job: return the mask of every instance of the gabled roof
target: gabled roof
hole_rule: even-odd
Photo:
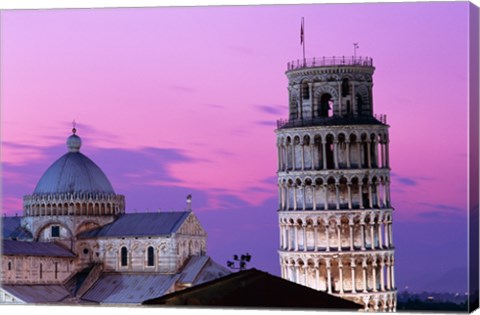
[[[190,257],[183,269],[179,280],[179,284],[188,285],[188,286],[200,284],[207,281],[206,279],[217,278],[231,273],[231,271],[215,262],[208,256],[195,256]]]
[[[323,309],[341,309],[358,310],[363,309],[363,306],[354,302],[319,291],[310,288],[269,274],[255,269],[251,269],[231,274],[227,276],[176,292],[154,299],[145,301],[143,305],[190,305],[236,307],[277,308],[295,308],[304,309],[308,308]]]
[[[2,239],[2,255],[20,255],[33,256],[56,257],[77,257],[74,253],[55,243],[47,242],[41,242],[19,241],[10,240]]]
[[[155,273],[103,273],[94,285],[82,296],[81,300],[84,301],[106,304],[140,304],[142,301],[163,295],[173,288],[175,283],[180,275],[171,275]]]
[[[182,212],[169,212],[147,213],[130,213],[121,215],[118,219],[111,223],[94,230],[83,233],[78,236],[81,238],[104,237],[145,236],[163,236],[175,233],[191,212],[189,211],[184,211]]]
[[[2,230],[3,230],[2,234],[4,239],[11,239],[30,240],[33,238],[30,232],[26,229],[21,226],[21,217],[15,217],[5,217],[1,218],[2,224]]]

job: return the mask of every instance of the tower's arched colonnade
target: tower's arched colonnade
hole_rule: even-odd
[[[282,277],[300,284],[353,300],[364,305],[365,310],[376,311],[394,311],[396,307],[396,290],[394,273],[393,212],[390,191],[389,134],[385,116],[375,116],[373,112],[372,89],[373,61],[369,58],[348,59],[335,57],[309,60],[299,63],[289,63],[286,74],[289,80],[289,119],[277,121],[278,176],[279,252]]]

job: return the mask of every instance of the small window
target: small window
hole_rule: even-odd
[[[10,262],[8,262],[8,270],[11,270],[12,268],[12,263]]]
[[[89,251],[89,249],[88,248],[84,248],[83,251],[84,255],[88,255]]]
[[[147,250],[147,266],[154,266],[154,249],[151,245]]]
[[[309,88],[309,84],[306,82],[304,82],[302,86],[302,93],[303,99],[309,99],[310,97]]]
[[[121,266],[127,266],[128,264],[128,251],[126,247],[122,247],[121,250]]]
[[[58,226],[52,226],[51,229],[51,236],[54,237],[60,237],[60,227]]]
[[[39,268],[39,278],[42,279],[43,277],[43,267],[42,263],[40,263]]]
[[[350,87],[348,78],[344,78],[342,81],[342,97],[345,97],[350,94]]]

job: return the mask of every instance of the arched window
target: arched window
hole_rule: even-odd
[[[349,95],[349,82],[348,78],[344,78],[342,81],[342,97],[344,97],[348,95]]]
[[[363,115],[364,105],[363,100],[360,94],[357,93],[356,95],[357,111],[358,115]]]
[[[122,247],[121,250],[121,266],[127,266],[128,264],[128,251],[126,247]]]
[[[147,250],[147,266],[154,266],[154,248],[151,246],[149,246]]]
[[[332,110],[333,100],[331,95],[327,93],[326,93],[322,95],[320,99],[320,104],[318,108],[318,116],[321,117],[327,117],[331,116],[332,112]]]
[[[43,267],[42,263],[40,263],[39,268],[39,278],[42,279],[43,277]]]
[[[309,89],[309,85],[308,82],[303,82],[302,87],[302,98],[305,99],[309,99],[310,97]]]
[[[8,263],[8,270],[11,270],[12,268],[12,264],[10,260]]]
[[[56,225],[55,226],[51,226],[51,236],[54,237],[58,237],[56,238],[60,237],[60,227]]]

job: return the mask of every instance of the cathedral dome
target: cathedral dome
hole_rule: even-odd
[[[81,145],[81,139],[75,134],[76,130],[73,128],[73,134],[67,140],[67,144],[68,152],[61,157],[50,166],[40,179],[32,195],[57,194],[73,193],[82,194],[115,194],[112,185],[102,170],[91,160],[86,156],[79,152]]]

